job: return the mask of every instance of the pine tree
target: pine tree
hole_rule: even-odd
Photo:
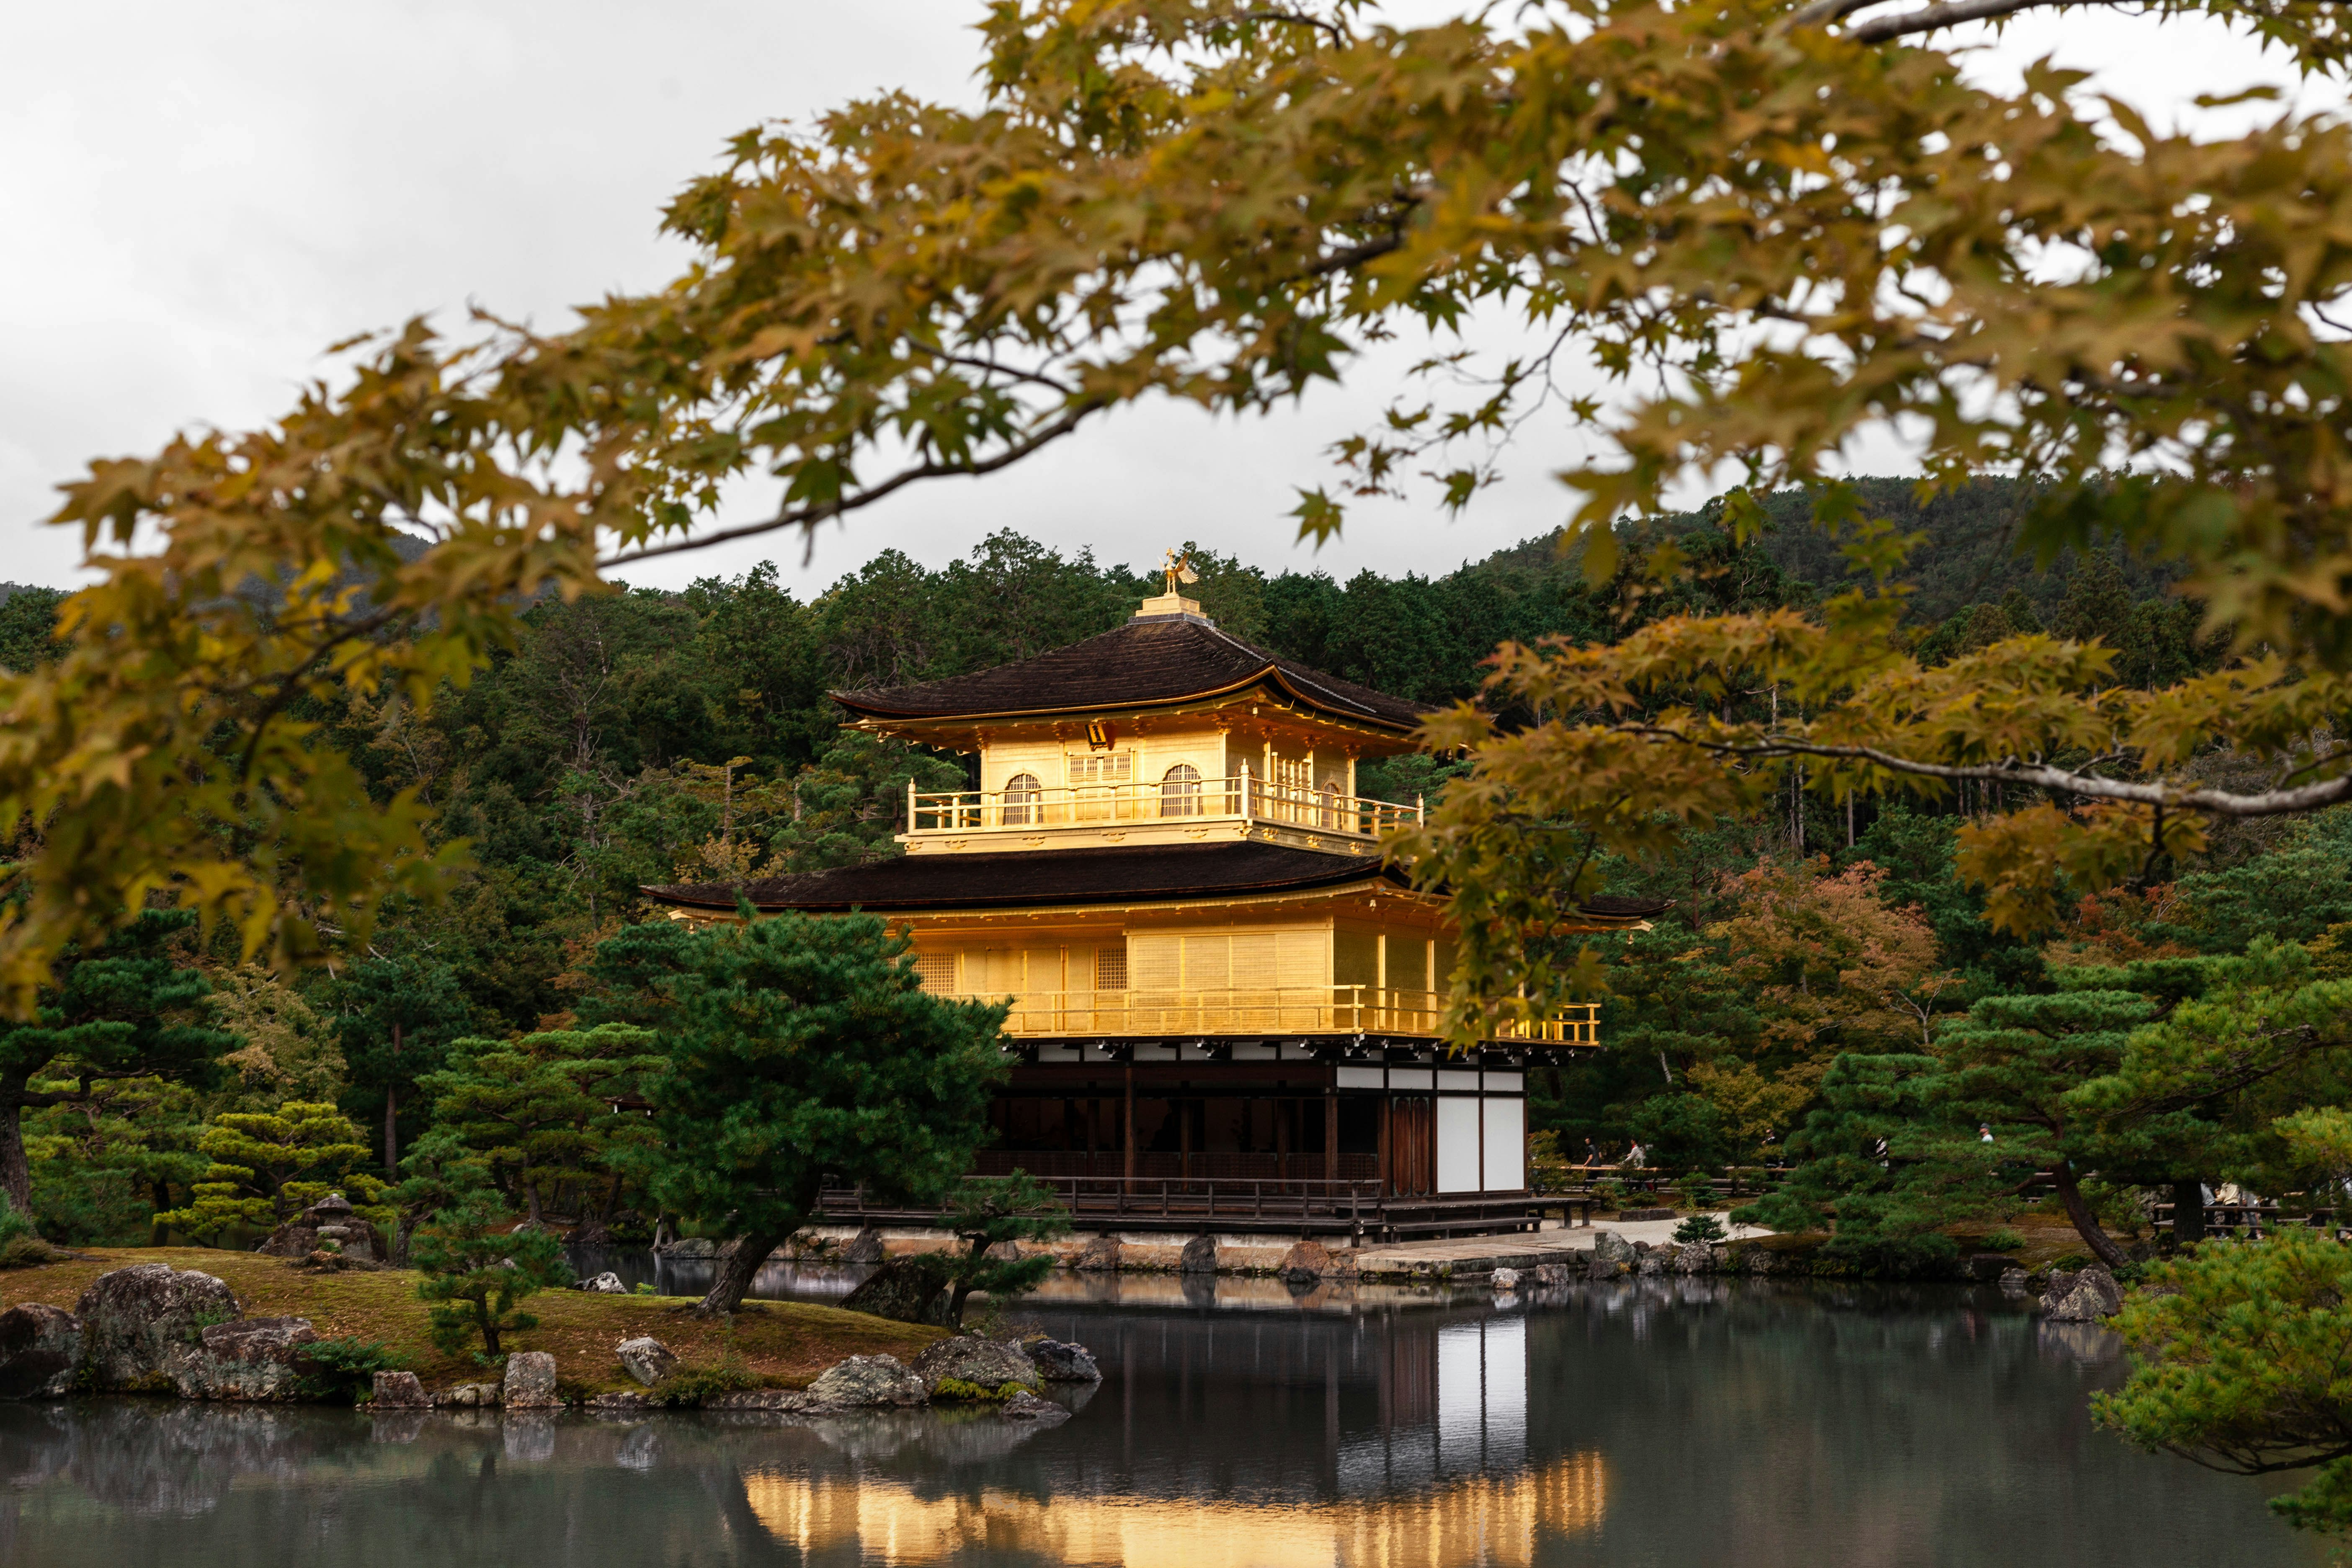
[[[730,1222],[738,1235],[698,1311],[731,1314],[769,1253],[810,1220],[827,1175],[863,1185],[872,1196],[937,1201],[969,1168],[972,1152],[990,1134],[986,1107],[1005,1067],[998,1044],[1003,1006],[946,1000],[923,993],[908,958],[908,944],[875,917],[756,916],[744,905],[740,921],[677,937],[637,928],[609,941],[599,970],[626,981],[623,1005],[655,1013],[667,1068],[646,1083],[661,1148],[652,1184],[667,1209]]]

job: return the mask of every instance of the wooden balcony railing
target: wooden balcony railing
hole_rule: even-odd
[[[1422,821],[1423,807],[1320,790],[1277,785],[1251,776],[1245,766],[1241,773],[1224,778],[1033,787],[995,791],[919,792],[908,786],[908,818],[911,836],[1035,831],[1044,829],[1165,822],[1184,825],[1219,821],[1265,822],[1372,839],[1392,828]]]
[[[1333,985],[1307,988],[1156,989],[942,993],[966,999],[1011,1003],[1004,1032],[1016,1038],[1226,1035],[1378,1035],[1439,1037],[1445,1000],[1444,993],[1359,985]],[[1507,1034],[1497,1037],[1536,1044],[1597,1045],[1597,1004],[1572,1005],[1531,1034]]]

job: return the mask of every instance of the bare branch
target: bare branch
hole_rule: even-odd
[[[1878,43],[1976,21],[1996,18],[2030,9],[2051,6],[2084,5],[2118,5],[2137,0],[1947,0],[1917,9],[1867,20],[1846,29],[1845,36],[1860,43]]]
[[[953,463],[929,462],[903,470],[883,482],[851,496],[813,506],[782,508],[770,520],[659,544],[646,545],[598,560],[600,572],[640,561],[703,549],[712,545],[793,527],[811,529],[826,521],[870,505],[910,484],[928,479],[983,475],[1006,468],[1076,429],[1085,417],[1108,405],[1108,398],[1093,395],[1070,405],[1061,416],[1001,453],[982,460]]]
[[[2089,798],[2204,812],[2220,817],[2244,818],[2306,813],[2352,800],[2352,774],[2310,784],[2249,795],[2114,780],[2094,774],[2021,762],[1958,765],[1927,763],[1869,747],[1824,745],[1783,739],[1755,744],[1714,742],[1660,726],[1628,725],[1619,731],[1677,742],[1717,754],[1752,759],[1799,756],[1867,763],[1897,773],[1952,781],[2017,783]]]

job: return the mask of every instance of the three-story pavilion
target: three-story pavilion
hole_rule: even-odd
[[[834,694],[859,729],[977,757],[978,789],[908,795],[899,858],[742,884],[647,888],[680,919],[732,918],[740,894],[761,911],[875,912],[908,932],[923,985],[942,995],[1006,1000],[1010,1075],[992,1109],[998,1137],[976,1168],[1058,1178],[1081,1215],[1116,1214],[1126,1226],[1460,1231],[1528,1224],[1525,1079],[1531,1058],[1595,1043],[1594,1008],[1581,1006],[1529,1038],[1494,1039],[1450,1055],[1438,1031],[1454,948],[1443,901],[1382,862],[1381,836],[1421,809],[1358,795],[1359,762],[1407,752],[1425,708],[1327,675],[1223,633],[1174,583],[1169,588],[1118,629],[1031,659],[944,681]],[[1632,927],[1657,906],[1594,900],[1570,916],[1569,930]]]

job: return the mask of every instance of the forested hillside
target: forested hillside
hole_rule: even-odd
[[[940,678],[1026,657],[1113,627],[1160,585],[1156,571],[1061,555],[1006,531],[937,567],[889,552],[807,602],[781,587],[772,566],[675,593],[641,591],[532,609],[520,646],[425,715],[393,699],[311,715],[384,794],[411,788],[442,810],[445,832],[469,839],[474,863],[441,907],[394,910],[365,958],[291,983],[248,972],[216,982],[259,1061],[236,1095],[331,1094],[364,1124],[380,1126],[389,1093],[404,1139],[427,1123],[418,1085],[449,1041],[562,1024],[593,943],[640,915],[639,884],[823,867],[894,852],[906,783],[954,788],[966,763],[841,731],[828,689]],[[1610,1053],[1542,1082],[1542,1114],[1563,1134],[1620,1140],[1638,1132],[1679,1159],[1753,1154],[1799,1114],[1834,1050],[1908,1030],[1992,987],[2036,984],[2042,954],[1991,934],[1949,868],[1962,800],[1852,815],[1811,796],[1769,818],[1691,837],[1668,864],[1615,868],[1615,885],[1675,898],[1675,910],[1613,959]],[[1596,591],[1542,539],[1434,577],[1260,571],[1195,550],[1203,608],[1233,634],[1379,689],[1434,702],[1476,695],[1485,658],[1505,639],[1603,640],[1670,613],[1808,605],[1833,584],[1840,562],[1782,496],[1770,508],[1784,524],[1736,549],[1706,511],[1669,520],[1646,538],[1673,538],[1697,569],[1669,590],[1644,582],[1637,547],[1614,582]],[[1906,634],[1932,660],[2034,626],[2120,642],[2126,679],[2161,682],[2199,664],[2195,607],[2167,597],[2157,574],[2106,558],[2038,568],[2006,549],[2016,491],[1995,483],[1918,512],[1903,481],[1868,481],[1865,492],[1929,540],[1913,559],[1919,610]],[[60,595],[35,589],[0,602],[0,659],[37,658]],[[38,1141],[48,1214],[107,1184],[62,1179],[97,1147],[62,1126]],[[1447,769],[1411,757],[1362,771],[1365,789],[1403,800],[1440,785]],[[1800,956],[1797,931],[1818,928],[1868,949],[1886,972],[1861,982],[1843,959]],[[133,1140],[144,1186],[189,1166],[151,1113]],[[2111,899],[2099,920],[2142,920]],[[2241,837],[2224,860],[2263,847]],[[125,1192],[117,1216],[145,1208]]]

